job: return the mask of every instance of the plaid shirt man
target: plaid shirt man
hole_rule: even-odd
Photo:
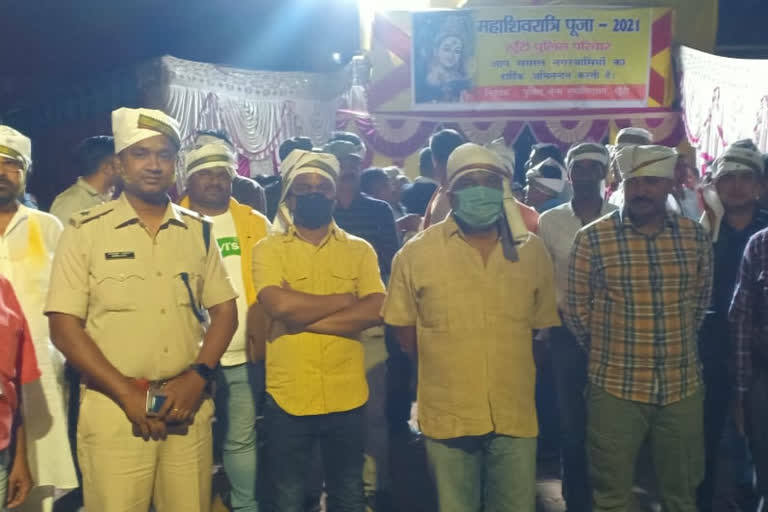
[[[623,211],[617,211],[581,229],[576,236],[570,261],[565,318],[570,328],[582,344],[589,347],[589,377],[592,384],[621,399],[661,406],[677,402],[691,395],[699,388],[701,380],[697,344],[697,332],[710,301],[712,277],[712,243],[699,223],[671,213],[667,214],[663,230],[651,237],[637,231]]]
[[[736,381],[737,391],[743,395],[749,388],[753,363],[753,352],[760,354],[764,365],[768,360],[768,328],[768,229],[764,229],[755,234],[748,242],[740,268],[729,314],[732,330],[732,337],[735,341],[736,371]]]

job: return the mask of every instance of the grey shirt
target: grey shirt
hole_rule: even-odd
[[[63,225],[68,225],[70,219],[74,213],[102,204],[110,200],[110,197],[103,195],[81,177],[79,177],[77,181],[71,186],[58,195],[51,206],[50,213],[57,217],[61,221]]]

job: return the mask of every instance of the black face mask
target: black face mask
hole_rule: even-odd
[[[328,224],[331,222],[333,211],[335,201],[320,193],[313,193],[309,194],[296,196],[296,207],[294,213],[294,221],[296,225],[311,229],[316,229]]]

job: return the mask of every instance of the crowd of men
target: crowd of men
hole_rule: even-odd
[[[754,464],[758,485],[739,504],[751,512],[768,493],[768,213],[760,208],[766,160],[749,140],[730,145],[702,182],[686,158],[671,148],[653,144],[650,132],[632,128],[620,131],[615,144],[577,143],[563,156],[555,145],[535,145],[526,164],[526,187],[514,185],[515,155],[502,139],[481,147],[448,129],[436,132],[419,156],[419,178],[412,182],[397,168],[362,170],[367,148],[356,134],[338,133],[320,147],[299,136],[280,146],[280,175],[257,182],[238,175],[237,148],[224,132],[201,131],[183,151],[178,121],[158,110],[121,108],[112,113],[113,136],[90,137],[77,148],[83,176],[54,200],[50,215],[22,204],[31,163],[31,140],[10,127],[0,125],[0,503],[22,510],[51,511],[61,491],[80,488],[88,512],[210,512],[215,452],[229,483],[232,511],[302,512],[315,509],[324,491],[329,512],[393,511],[389,436],[411,435],[412,382],[417,387],[418,421],[441,512],[535,511],[538,422],[536,400],[537,358],[549,352],[560,422],[563,493],[569,512],[622,512],[630,510],[637,458],[647,442],[662,506],[667,512],[712,511],[723,442],[735,484],[750,490]],[[176,204],[168,196],[174,188],[184,191]]]

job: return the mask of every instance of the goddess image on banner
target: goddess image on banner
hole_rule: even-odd
[[[421,11],[412,13],[412,105],[422,110],[478,110],[560,108],[639,108],[647,106],[649,101],[652,58],[656,61],[655,47],[659,46],[658,41],[671,38],[670,30],[661,35],[655,11],[670,13],[668,9],[650,8],[594,8],[555,6],[542,6]],[[669,63],[669,56],[659,55]]]
[[[413,88],[416,103],[453,103],[462,101],[466,94],[473,86],[475,36],[474,21],[470,11],[449,11],[425,12],[414,13],[414,28],[413,39],[416,43],[417,50],[413,52],[414,59]]]

